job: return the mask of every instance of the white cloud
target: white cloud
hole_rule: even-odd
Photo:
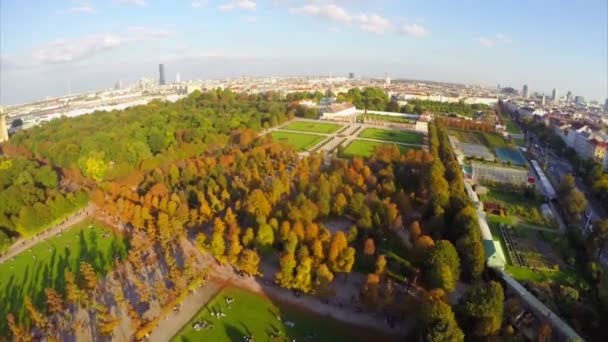
[[[389,20],[379,15],[375,14],[368,15],[362,14],[356,18],[360,25],[361,29],[371,32],[378,33],[383,33],[391,29],[391,24]]]
[[[482,46],[490,48],[496,45],[496,41],[493,39],[488,38],[484,37],[480,37],[478,41]]]
[[[82,60],[92,56],[96,53],[114,49],[126,43],[120,36],[108,34],[88,37],[78,40],[59,40],[48,44],[34,51],[33,56],[34,60],[44,64],[56,64]]]
[[[147,0],[114,0],[117,2],[123,4],[134,5],[143,7],[148,5]]]
[[[382,34],[392,29],[392,25],[389,19],[375,13],[369,14],[362,13],[358,15],[354,15],[345,9],[335,4],[309,4],[301,7],[293,7],[289,9],[289,13],[305,15],[343,24],[357,24],[362,30]]]
[[[493,47],[499,44],[508,44],[512,43],[512,41],[511,37],[505,34],[499,33],[491,37],[487,38],[482,36],[478,40],[481,45],[488,48]]]
[[[496,38],[500,41],[504,43],[512,43],[512,40],[510,36],[500,33],[499,32],[496,36]]]
[[[132,35],[132,39],[140,41],[143,40],[152,40],[166,38],[174,34],[175,33],[167,29],[159,28],[155,28],[143,27],[139,26],[137,27],[133,27],[129,29],[129,33]]]
[[[403,26],[401,32],[412,37],[423,37],[428,35],[429,34],[428,29],[421,25],[417,24],[408,24]]]
[[[310,4],[302,7],[290,8],[289,12],[293,14],[303,14],[305,15],[319,17],[327,20],[345,23],[351,22],[354,17],[341,7],[333,4],[323,5],[316,5]]]
[[[203,1],[192,1],[191,6],[194,8],[199,8],[203,7],[207,5],[207,1],[205,0],[201,0]]]
[[[111,33],[88,36],[83,38],[72,40],[58,40],[35,49],[32,54],[34,61],[40,64],[56,64],[74,62],[88,59],[98,53],[116,49],[137,42],[156,40],[162,39],[173,35],[173,32],[165,29],[140,27],[134,27],[120,33]]]
[[[74,2],[74,5],[67,10],[68,13],[85,13],[92,14],[97,12],[95,8],[89,3],[85,2]]]
[[[244,10],[252,10],[252,11],[256,10],[257,5],[256,2],[249,0],[233,0],[224,3],[217,8],[222,11]]]

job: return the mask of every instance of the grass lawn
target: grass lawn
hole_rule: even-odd
[[[294,133],[290,132],[275,131],[271,133],[273,138],[277,142],[281,142],[286,143],[295,147],[299,151],[305,151],[311,148],[325,138],[324,136],[307,134]]]
[[[391,143],[384,143],[371,141],[359,140],[353,140],[343,151],[342,155],[347,158],[358,157],[368,158],[372,156],[376,147]],[[402,145],[396,145],[400,150],[403,155],[409,150],[413,148]]]
[[[275,341],[305,341],[308,334],[317,334],[312,340],[317,341],[368,341],[374,336],[384,341],[383,335],[345,324],[326,317],[317,316],[293,307],[277,304],[262,296],[234,287],[227,287],[222,290],[202,309],[191,320],[171,341],[176,342],[212,341],[217,342],[243,341],[245,335],[253,335],[255,341],[273,341],[270,335],[273,332],[283,338]],[[194,322],[201,322],[205,320],[213,324],[213,328],[195,331],[193,327]],[[227,315],[222,318],[216,318],[211,315],[212,310],[221,311]],[[235,298],[229,309],[225,301],[226,297]],[[295,323],[294,327],[289,327],[287,322]],[[276,319],[278,315],[281,320]]]
[[[282,127],[282,129],[289,130],[306,132],[321,133],[329,134],[335,132],[343,126],[338,124],[317,122],[296,121],[286,125]]]
[[[512,148],[513,146],[508,142],[500,135],[495,133],[490,133],[478,131],[469,131],[454,129],[450,129],[448,134],[457,137],[459,141],[466,143],[471,143],[484,145],[492,151],[496,148]]]
[[[421,144],[423,139],[421,134],[411,132],[407,132],[403,131],[382,129],[372,128],[368,128],[359,134],[359,138],[364,138],[380,140],[413,144]]]
[[[17,255],[14,259],[0,264],[0,317],[5,317],[10,312],[14,313],[22,323],[27,314],[23,304],[25,296],[29,294],[36,306],[41,309],[44,307],[45,298],[44,289],[50,287],[61,293],[65,292],[64,270],[69,269],[78,274],[79,261],[90,262],[98,273],[105,274],[114,266],[114,256],[125,257],[127,252],[127,243],[111,230],[94,221],[88,219],[77,224],[60,235],[55,236],[37,244],[32,248]],[[0,319],[0,336],[9,334],[5,319]],[[108,233],[106,237],[102,237],[102,232]]]

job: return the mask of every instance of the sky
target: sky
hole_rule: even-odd
[[[172,82],[178,72],[182,80],[246,76],[345,75],[352,71],[358,76],[404,78],[475,84],[494,87],[499,84],[520,89],[524,83],[534,92],[549,94],[554,87],[563,96],[567,91],[603,102],[608,96],[608,0],[596,0],[337,0],[66,0],[0,0],[0,104],[5,105],[27,102],[46,97],[110,88],[119,80],[126,85],[144,77],[158,79],[158,63],[165,63],[166,78]]]

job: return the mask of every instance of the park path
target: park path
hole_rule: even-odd
[[[219,283],[211,281],[208,281],[194,293],[191,293],[182,303],[178,311],[173,311],[161,321],[153,332],[149,335],[148,340],[151,341],[169,341],[195,316],[197,312],[219,292],[223,286]]]
[[[73,214],[59,224],[40,233],[30,238],[17,240],[0,258],[0,264],[5,262],[11,258],[28,249],[39,243],[48,239],[68,229],[73,225],[89,217],[97,208],[91,203],[89,205]]]
[[[228,265],[219,266],[215,264],[210,272],[208,281],[195,293],[190,293],[183,302],[179,310],[169,313],[149,336],[149,341],[168,341],[178,333],[211,298],[225,286],[235,286],[265,296],[278,303],[294,306],[321,317],[328,317],[352,325],[380,331],[384,334],[404,335],[414,328],[415,322],[414,317],[406,317],[405,321],[397,323],[393,329],[387,325],[384,315],[378,313],[362,312],[357,312],[350,302],[351,296],[359,291],[360,283],[365,280],[365,275],[354,273],[350,274],[346,282],[341,279],[334,279],[335,297],[330,298],[327,303],[323,303],[319,298],[302,294],[297,298],[292,291],[275,285],[272,279],[272,275],[276,267],[272,267],[268,264],[261,265],[268,277],[249,277],[241,278],[235,272],[232,266]]]

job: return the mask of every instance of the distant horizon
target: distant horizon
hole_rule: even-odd
[[[200,1],[172,0],[105,1],[95,0],[51,0],[40,2],[2,0],[0,15],[0,88],[0,103],[7,105],[68,93],[68,82],[74,91],[80,92],[111,87],[118,79],[131,80],[150,74],[156,79],[159,63],[165,63],[167,80],[172,80],[178,71],[184,79],[231,77],[242,74],[257,75],[313,74],[354,72],[359,75],[390,75],[394,78],[421,79],[488,86],[509,85],[518,90],[527,83],[531,91],[550,93],[555,88],[601,102],[608,98],[608,3],[604,0],[587,0],[584,6],[567,6],[550,0],[470,3],[441,0],[430,2],[419,0],[379,0],[374,2],[333,0],[208,0]]]

